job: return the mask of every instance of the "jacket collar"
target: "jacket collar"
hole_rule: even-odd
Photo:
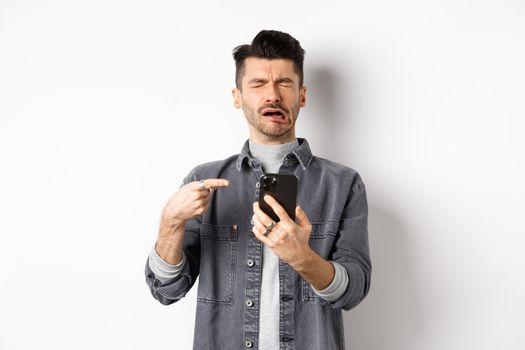
[[[296,159],[301,165],[301,166],[305,171],[313,156],[308,143],[306,139],[302,138],[297,138],[299,145],[293,150],[285,157],[285,161],[289,159]],[[251,155],[249,149],[249,144],[248,140],[246,140],[237,159],[236,167],[239,171],[242,169],[242,165],[245,160],[251,161],[253,165],[256,161]]]

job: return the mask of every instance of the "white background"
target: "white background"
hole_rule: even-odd
[[[238,153],[248,134],[243,115],[232,107],[230,91],[234,84],[233,46],[249,42],[260,29],[279,29],[293,34],[306,50],[305,73],[309,99],[298,121],[298,136],[308,138],[315,153],[358,169],[367,184],[370,210],[370,242],[374,269],[371,293],[359,307],[345,314],[347,349],[372,350],[525,349],[524,168],[525,68],[525,4],[520,0],[466,1],[328,1],[200,2],[99,0],[89,1],[0,0],[0,349],[190,349],[193,336],[195,289],[183,301],[165,308],[150,296],[142,274],[146,257],[155,240],[160,212],[169,195],[178,188],[185,174],[197,164]]]

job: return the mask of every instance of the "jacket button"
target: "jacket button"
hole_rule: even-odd
[[[248,339],[245,343],[245,345],[247,348],[251,348],[253,345],[254,344],[250,341]]]
[[[247,264],[249,267],[253,267],[255,263],[252,259],[248,259],[247,262]]]
[[[260,188],[260,182],[257,182],[256,184],[256,188]]]
[[[249,307],[253,306],[253,304],[252,300],[248,299],[246,302],[246,305]]]

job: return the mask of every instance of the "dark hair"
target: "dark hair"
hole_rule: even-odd
[[[238,46],[232,51],[236,66],[236,74],[235,78],[237,88],[240,88],[244,69],[245,60],[250,57],[272,59],[288,59],[293,60],[295,71],[299,76],[299,86],[302,87],[303,83],[303,72],[304,50],[298,41],[290,35],[283,32],[271,30],[261,30],[255,37],[250,45],[247,44]]]

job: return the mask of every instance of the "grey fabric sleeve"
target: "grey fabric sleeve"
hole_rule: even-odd
[[[154,245],[150,252],[148,262],[149,266],[151,270],[159,281],[163,283],[168,281],[178,276],[183,269],[186,262],[186,258],[184,252],[182,252],[182,258],[181,262],[175,265],[170,264],[163,260],[157,253]]]
[[[334,267],[335,271],[335,274],[333,279],[329,286],[322,290],[318,290],[311,286],[312,290],[318,295],[322,298],[328,301],[332,302],[337,300],[343,295],[347,288],[349,281],[348,274],[345,268],[341,265],[336,262],[330,261]]]

